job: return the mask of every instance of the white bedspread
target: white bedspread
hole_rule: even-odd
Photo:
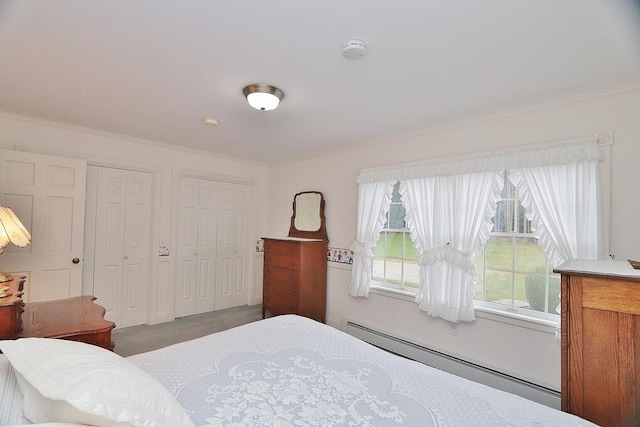
[[[186,409],[197,426],[475,426],[582,426],[593,425],[579,418],[513,395],[471,382],[383,351],[323,324],[301,317],[289,315],[275,317],[198,339],[128,358],[168,387]]]

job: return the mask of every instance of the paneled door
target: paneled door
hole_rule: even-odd
[[[214,310],[215,306],[216,269],[216,250],[218,226],[218,182],[188,177],[181,177],[179,181],[178,198],[178,220],[175,313],[176,317],[202,313]]]
[[[0,202],[12,208],[32,234],[32,244],[28,247],[20,249],[10,244],[0,256],[0,270],[27,276],[24,299],[29,302],[57,299],[80,295],[82,290],[83,242],[85,203],[86,161],[8,150],[0,150]]]
[[[216,299],[215,306],[216,310],[248,304],[248,276],[249,258],[253,246],[249,239],[248,230],[251,195],[251,186],[244,184],[222,182],[220,186],[220,193],[218,211],[218,237],[217,246],[218,250],[216,276]]]
[[[93,284],[92,289],[88,290],[106,310],[105,318],[115,322],[118,327],[127,327],[146,323],[147,315],[148,288],[151,250],[150,238],[151,234],[151,173],[105,167],[89,166],[87,178],[87,228],[85,242],[85,247],[93,253],[92,263],[88,262],[86,267],[93,266],[92,271],[85,275],[85,282]]]

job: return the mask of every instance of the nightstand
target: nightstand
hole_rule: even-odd
[[[114,344],[111,340],[111,330],[115,328],[115,323],[104,319],[105,309],[94,302],[95,296],[81,296],[64,299],[32,303],[26,303],[22,317],[22,330],[19,334],[19,338],[32,337],[57,338],[83,342],[103,347],[109,350],[113,350]]]

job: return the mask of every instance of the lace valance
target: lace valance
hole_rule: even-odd
[[[390,182],[435,176],[451,175],[474,172],[497,171],[552,165],[564,164],[583,161],[598,160],[602,157],[596,136],[579,138],[540,145],[526,146],[503,150],[498,150],[448,158],[438,158],[363,169],[357,179],[357,183],[374,182]]]

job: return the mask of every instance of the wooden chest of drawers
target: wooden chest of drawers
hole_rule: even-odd
[[[628,263],[616,261],[578,261],[569,261],[554,271],[561,273],[562,312],[561,325],[561,388],[562,410],[569,412],[589,420],[601,426],[640,426],[640,324],[640,270],[633,270]]]
[[[0,298],[0,339],[14,339],[19,337],[23,326],[22,321],[22,315],[25,305],[22,299],[25,277],[20,277],[1,284],[10,287],[11,295]]]
[[[22,299],[25,278],[21,277],[3,284],[10,287],[12,294],[8,296],[0,298],[0,339],[14,339],[30,337],[53,338],[58,338],[83,342],[103,347],[110,350],[114,349],[114,344],[111,340],[111,331],[115,326],[114,322],[104,320],[105,308],[94,303],[95,298],[91,296],[82,296],[43,302],[24,303]]]
[[[292,238],[273,239],[264,237],[263,311],[263,318],[268,310],[272,315],[283,314],[297,314],[324,322],[326,311],[326,291],[327,257],[328,242],[318,239]]]

